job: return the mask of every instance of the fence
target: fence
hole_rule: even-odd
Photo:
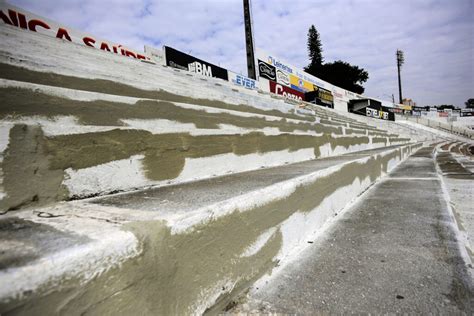
[[[397,120],[404,120],[411,121],[433,128],[439,129],[439,130],[466,137],[470,139],[474,139],[474,130],[467,128],[463,127],[455,126],[451,122],[450,124],[432,120],[425,118],[421,117],[417,117],[409,115],[397,115]]]

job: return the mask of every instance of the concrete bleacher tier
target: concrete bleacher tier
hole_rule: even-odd
[[[0,286],[0,312],[39,314],[61,313],[132,314],[139,308],[146,314],[196,314],[225,307],[232,297],[242,292],[253,282],[305,246],[307,238],[315,234],[360,194],[404,160],[426,141],[439,140],[439,135],[404,124],[380,121],[305,104],[295,104],[259,91],[244,89],[223,81],[115,55],[3,25],[0,29],[1,159],[0,200],[2,247],[0,258],[0,283],[10,286]],[[467,152],[468,146],[458,146],[460,152]]]

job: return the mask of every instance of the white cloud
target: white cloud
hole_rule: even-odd
[[[306,48],[306,34],[310,25],[314,24],[320,33],[326,62],[341,59],[369,70],[370,79],[365,85],[367,95],[383,97],[393,94],[398,95],[395,55],[396,48],[404,50],[407,61],[402,70],[404,96],[412,98],[420,104],[449,104],[462,105],[467,98],[474,97],[474,5],[472,0],[445,1],[441,0],[377,0],[322,0],[316,1],[296,0],[253,0],[254,29],[257,46],[294,64],[303,67],[308,63]],[[176,0],[107,0],[103,1],[83,0],[11,0],[14,4],[62,23],[113,41],[141,50],[144,44],[156,46],[169,45],[235,71],[245,73],[246,68],[242,11],[242,0],[204,0],[198,1]]]

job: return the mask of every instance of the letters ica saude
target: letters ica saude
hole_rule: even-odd
[[[70,32],[67,28],[59,26],[52,22],[48,23],[42,20],[42,18],[35,16],[30,17],[29,14],[15,11],[14,9],[5,8],[0,11],[0,19],[6,24],[34,32],[38,32],[49,36],[53,36],[57,38],[71,42],[78,39],[81,40],[84,45],[112,53],[144,60],[148,59],[146,56],[136,53],[125,48],[121,45],[117,45],[104,41],[98,41],[92,37],[76,32]]]

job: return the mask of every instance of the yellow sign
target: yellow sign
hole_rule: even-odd
[[[307,91],[313,91],[314,89],[313,84],[298,77],[290,74],[289,76],[290,78],[290,84],[293,86],[298,87]]]

